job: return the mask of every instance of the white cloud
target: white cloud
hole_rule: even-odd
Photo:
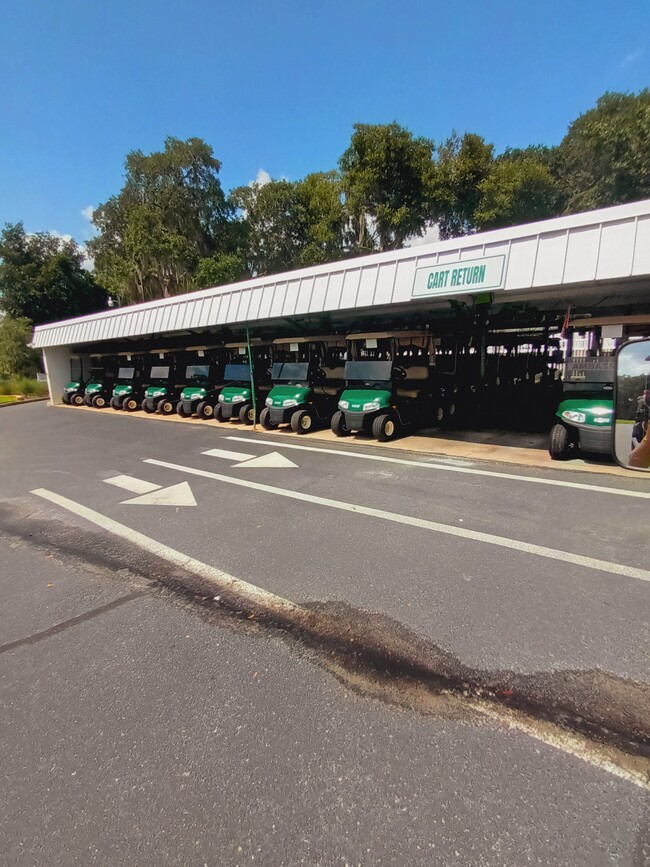
[[[625,56],[620,65],[621,70],[622,69],[634,63],[642,57],[644,53],[644,49],[639,49]]]
[[[434,243],[440,240],[440,238],[437,224],[427,226],[422,236],[412,236],[406,239],[404,246],[407,247],[411,247]]]
[[[87,221],[92,222],[92,219],[95,208],[91,205],[89,205],[81,210],[81,214]]]
[[[257,173],[255,180],[250,183],[249,186],[257,185],[259,186],[263,186],[271,182],[271,176],[267,171],[262,168],[260,168]]]

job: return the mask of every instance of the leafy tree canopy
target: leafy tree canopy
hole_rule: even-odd
[[[511,158],[495,162],[486,178],[478,185],[481,198],[472,218],[478,229],[499,228],[549,218],[556,213],[558,193],[556,183],[548,167],[533,157]]]
[[[198,137],[183,141],[171,137],[166,139],[164,150],[147,155],[135,150],[127,155],[125,181],[123,189],[95,211],[93,218],[99,234],[89,245],[94,256],[97,274],[111,292],[126,302],[132,302],[173,295],[193,288],[193,276],[199,260],[230,249],[233,243],[229,219],[231,212],[218,176],[221,164],[209,146]]]
[[[49,233],[27,234],[22,223],[6,225],[0,236],[0,307],[7,315],[16,319],[25,318],[36,325],[49,321],[64,319],[97,311],[106,306],[106,293],[96,282],[92,274],[83,267],[84,259],[82,251],[74,242]]]
[[[438,147],[433,186],[433,199],[432,216],[438,220],[440,238],[449,238],[466,234],[474,230],[474,215],[481,198],[480,184],[487,178],[493,163],[493,145],[486,143],[484,139],[476,134],[466,133],[461,138],[455,133]]]
[[[33,376],[38,368],[36,352],[28,347],[32,334],[32,327],[29,319],[23,317],[15,318],[5,315],[0,317],[0,377],[7,378],[18,376]]]
[[[578,117],[571,125],[559,148],[560,160],[559,172],[562,184],[567,190],[566,212],[570,213],[634,201],[650,197],[650,90],[646,89],[636,94],[608,92],[598,99],[595,107]]]
[[[346,206],[356,237],[356,244],[360,252],[366,252],[378,247],[381,251],[402,247],[407,237],[422,234],[430,214],[430,195],[433,167],[432,161],[433,143],[430,139],[414,137],[410,131],[394,122],[386,125],[355,124],[350,145],[339,160]]]

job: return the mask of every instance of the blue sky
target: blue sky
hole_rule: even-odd
[[[23,220],[28,231],[53,230],[87,240],[92,229],[81,211],[104,201],[121,187],[124,156],[131,149],[159,150],[166,136],[206,138],[223,164],[222,181],[226,189],[252,181],[261,169],[274,177],[300,178],[309,172],[335,167],[356,122],[382,123],[394,120],[439,142],[453,130],[479,132],[500,149],[534,143],[558,143],[570,122],[607,90],[636,91],[650,84],[650,1],[561,0],[469,0],[456,4],[419,0],[344,0],[236,0],[5,0],[0,9],[0,224]]]

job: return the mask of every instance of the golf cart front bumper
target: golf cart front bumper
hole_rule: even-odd
[[[612,428],[609,424],[601,427],[596,427],[592,425],[583,425],[577,424],[572,426],[579,432],[579,446],[582,451],[603,454],[612,454]]]
[[[274,425],[285,423],[289,423],[292,415],[299,410],[305,408],[306,404],[295,405],[297,406],[285,407],[269,407],[269,415],[271,423]]]
[[[371,429],[373,421],[383,410],[369,412],[344,410],[343,413],[345,421],[345,425],[348,430],[361,431]]]
[[[198,395],[195,399],[182,399],[180,402],[182,406],[183,410],[187,415],[191,415],[196,413],[198,405],[201,399]]]
[[[221,415],[224,420],[229,420],[233,418],[238,418],[238,414],[240,407],[244,405],[243,402],[236,403],[232,402],[223,402],[220,404],[221,408]]]

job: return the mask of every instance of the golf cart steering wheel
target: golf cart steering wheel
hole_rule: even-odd
[[[403,380],[407,378],[407,374],[405,368],[396,365],[393,369],[395,378],[398,379]]]

